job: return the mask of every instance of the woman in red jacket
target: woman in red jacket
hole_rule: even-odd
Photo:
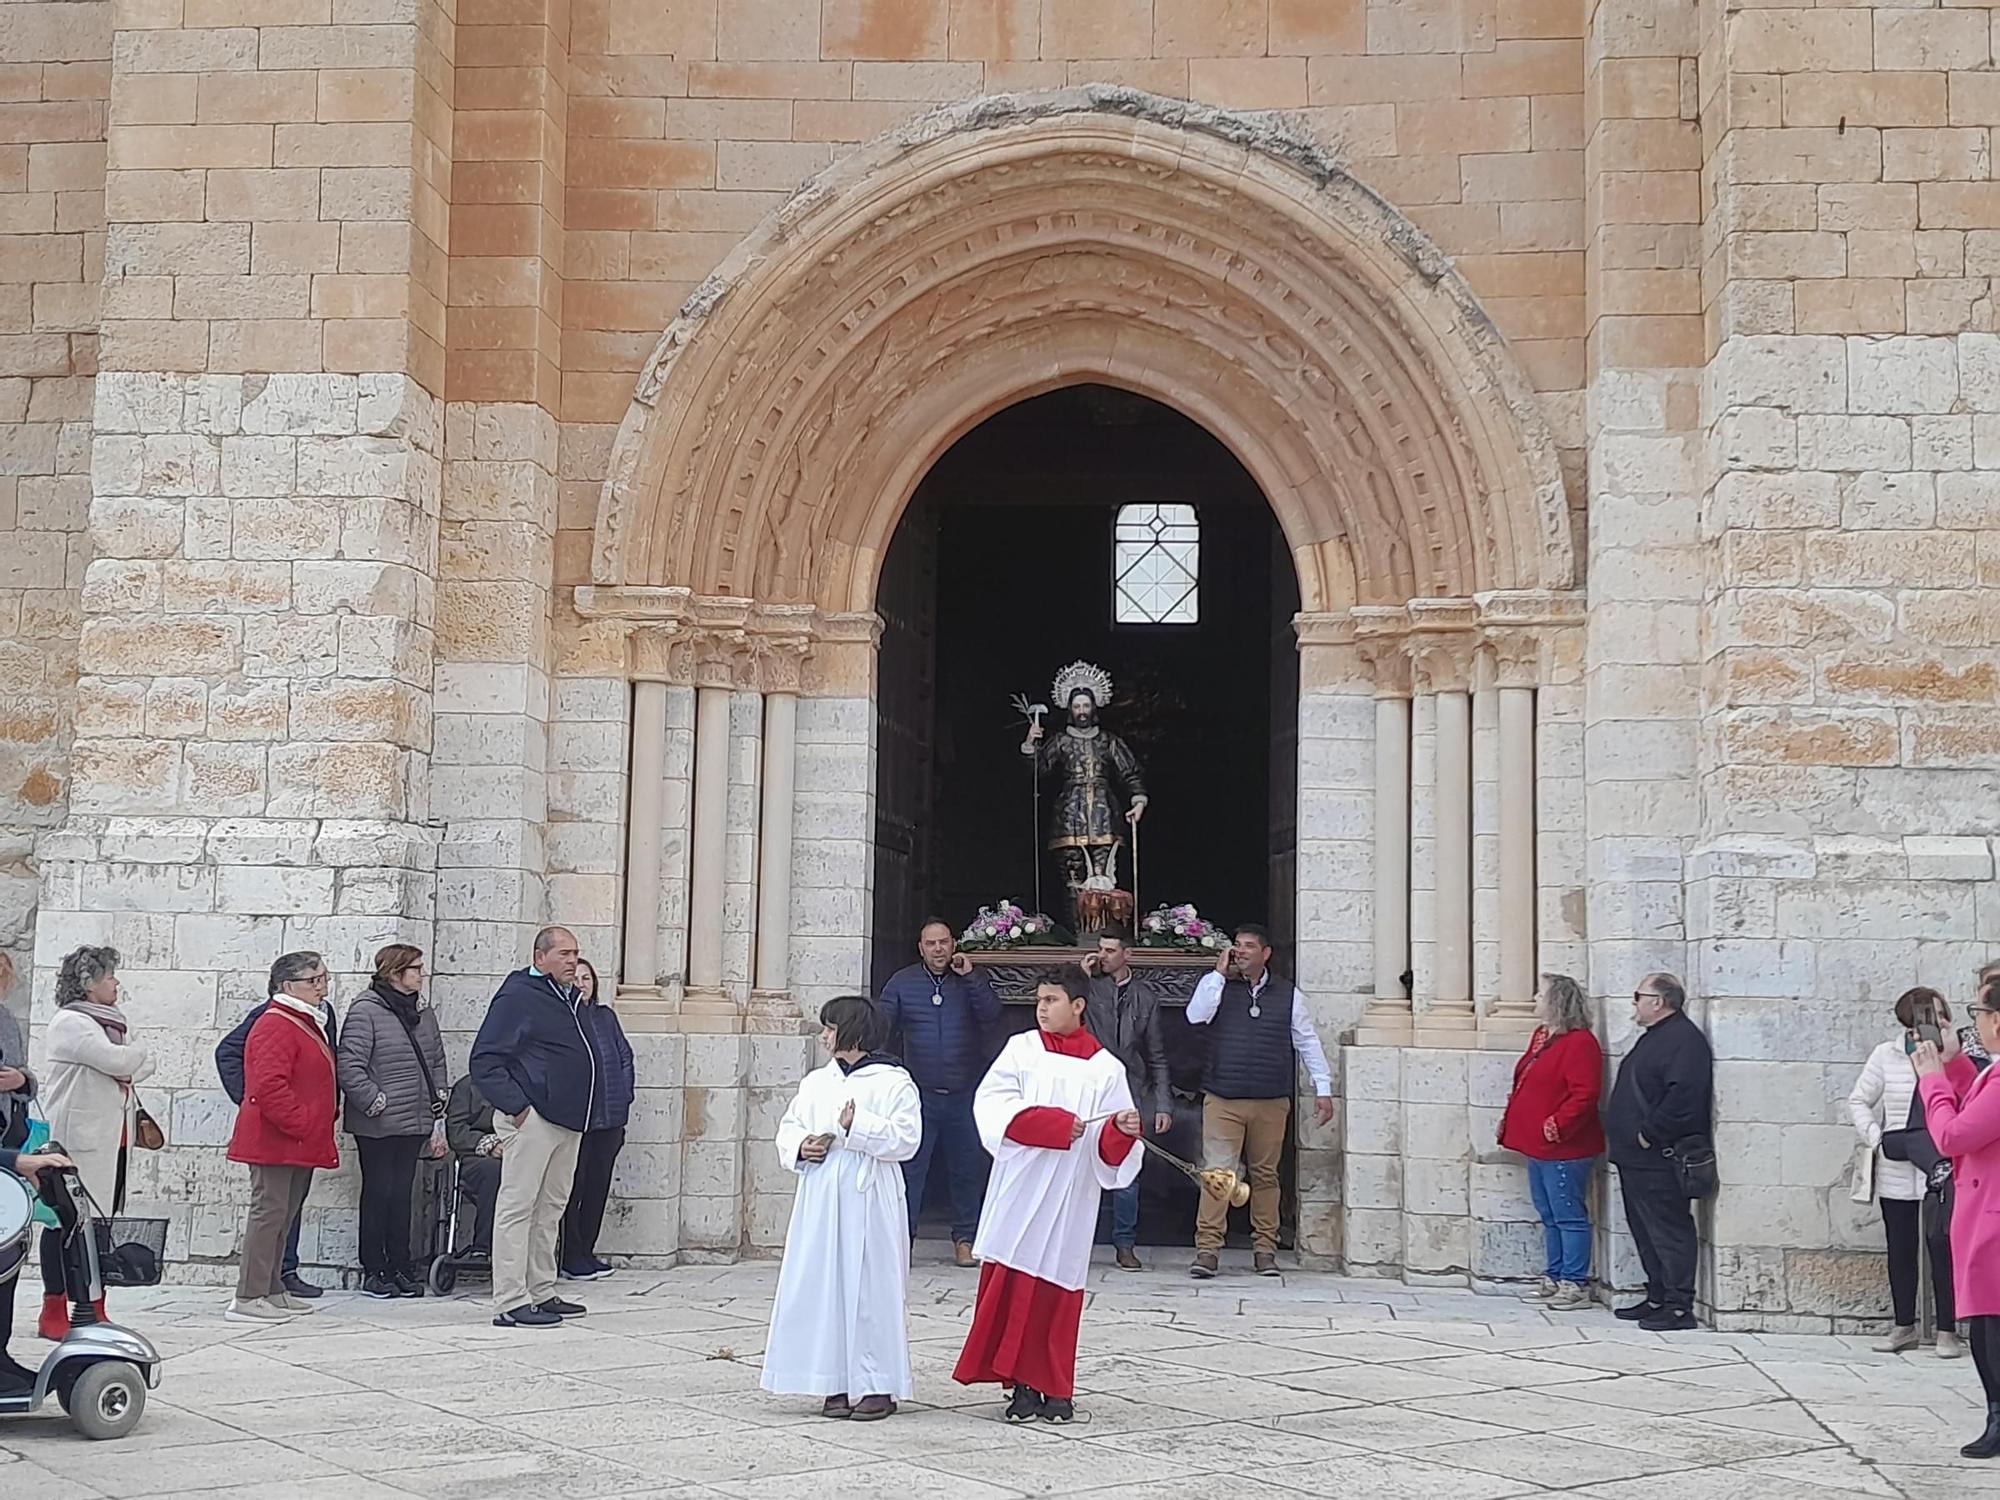
[[[321,1024],[328,973],[319,953],[300,952],[282,955],[271,968],[268,987],[271,1003],[251,1028],[244,1050],[244,1090],[227,1157],[250,1166],[252,1192],[242,1244],[236,1297],[224,1316],[231,1321],[269,1323],[312,1311],[311,1303],[289,1295],[282,1281],[282,1256],[288,1228],[303,1204],[314,1169],[330,1169],[339,1165],[333,1130],[336,1112],[335,1055]]]
[[[1598,1111],[1603,1075],[1603,1054],[1591,1027],[1590,1007],[1577,981],[1565,975],[1543,974],[1537,997],[1538,1026],[1515,1069],[1514,1084],[1499,1127],[1499,1144],[1527,1156],[1531,1196],[1545,1231],[1546,1269],[1534,1294],[1556,1311],[1588,1307],[1592,1240],[1587,1194],[1595,1160],[1606,1148]]]

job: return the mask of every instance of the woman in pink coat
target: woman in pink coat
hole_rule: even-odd
[[[2000,1064],[1977,1073],[1948,1028],[1943,1035],[1943,1048],[1921,1042],[1913,1055],[1928,1130],[1939,1151],[1952,1159],[1954,1200],[1951,1249],[1957,1308],[1987,1399],[1987,1423],[1982,1435],[1959,1450],[1964,1457],[1984,1459],[2000,1455],[2000,1080]],[[1983,1047],[2000,1058],[2000,979],[1988,979],[1970,1010]]]

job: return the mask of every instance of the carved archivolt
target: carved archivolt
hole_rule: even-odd
[[[676,588],[841,613],[870,610],[880,559],[910,494],[931,463],[964,431],[1011,402],[1068,384],[1099,380],[1173,404],[1229,445],[1270,498],[1296,559],[1307,613],[1501,589],[1564,589],[1573,581],[1569,523],[1553,446],[1525,378],[1460,277],[1410,223],[1324,155],[1255,121],[1123,90],[1092,89],[976,101],[942,109],[838,162],[742,244],[686,307],[648,364],[618,439],[599,515],[592,580],[615,590]]]

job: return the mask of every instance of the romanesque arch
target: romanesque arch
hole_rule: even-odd
[[[646,366],[617,440],[598,515],[591,582],[616,590],[674,589],[842,614],[870,609],[881,555],[916,482],[952,441],[999,407],[1064,384],[1096,380],[1174,404],[1228,444],[1270,497],[1297,563],[1306,612],[1509,589],[1563,590],[1574,582],[1569,520],[1552,442],[1523,374],[1460,275],[1413,225],[1325,153],[1259,121],[1120,88],[989,98],[941,108],[834,163],[736,249],[685,306]]]

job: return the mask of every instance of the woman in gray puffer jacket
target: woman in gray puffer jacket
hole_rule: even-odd
[[[364,1294],[379,1298],[423,1296],[424,1279],[411,1262],[411,1205],[415,1166],[439,1129],[448,1095],[448,1075],[439,1030],[432,1009],[422,1003],[420,991],[424,976],[422,949],[395,943],[377,952],[375,975],[369,987],[351,1003],[338,1045],[338,1083],[345,1100],[345,1129],[356,1138],[362,1173],[359,1232]]]

